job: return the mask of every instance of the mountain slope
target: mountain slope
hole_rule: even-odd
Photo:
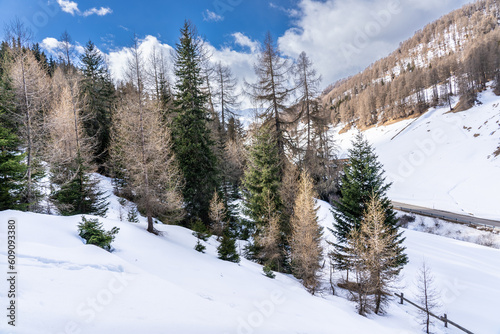
[[[391,200],[491,219],[500,219],[500,211],[498,189],[500,189],[500,157],[494,154],[500,142],[500,98],[493,93],[490,82],[490,88],[477,96],[480,104],[466,111],[450,114],[447,107],[432,108],[418,118],[410,119],[386,126],[377,126],[364,131],[365,136],[373,144],[386,171],[387,178],[394,183],[388,193]],[[357,130],[352,129],[339,135],[341,126],[337,126],[333,135],[340,147],[341,154],[345,155]]]
[[[500,88],[500,0],[478,0],[444,16],[415,33],[413,37],[401,43],[399,48],[388,56],[377,61],[361,72],[351,77],[339,81],[325,90],[321,100],[329,109],[332,121],[363,127],[395,120],[400,120],[412,115],[418,115],[439,104],[449,104],[449,96],[458,96],[463,97],[462,110],[473,105],[476,93],[483,89],[488,80],[497,80],[497,93]]]
[[[319,297],[311,297],[294,279],[279,274],[274,281],[262,275],[260,266],[245,260],[240,265],[216,259],[213,239],[207,247],[207,254],[198,253],[192,248],[196,242],[189,230],[174,226],[156,226],[165,233],[163,237],[157,237],[146,232],[144,223],[138,226],[109,219],[102,219],[106,228],[118,225],[121,229],[114,244],[115,252],[108,253],[94,246],[86,246],[77,235],[76,226],[80,217],[58,217],[4,210],[0,215],[3,221],[12,216],[18,220],[19,264],[18,333],[63,333],[74,326],[83,333],[217,333],[234,332],[287,333],[294,332],[329,333],[334,328],[340,328],[346,333],[372,332],[377,333],[397,333],[368,319],[358,316],[348,304],[340,299],[333,303]],[[6,268],[6,253],[1,251],[1,267]],[[2,282],[1,299],[7,300],[4,287]],[[6,332],[6,322],[2,320],[0,332]]]
[[[262,267],[244,259],[240,265],[216,259],[216,240],[209,239],[206,255],[193,250],[196,240],[189,230],[178,226],[156,225],[164,236],[155,236],[145,231],[146,223],[142,216],[140,225],[118,221],[119,207],[116,197],[112,196],[109,218],[100,218],[107,230],[116,225],[121,229],[113,245],[116,249],[111,254],[94,246],[84,244],[77,234],[78,217],[60,217],[14,211],[0,212],[0,220],[4,222],[11,216],[18,220],[18,322],[15,333],[143,333],[329,333],[419,333],[413,309],[394,303],[390,305],[388,316],[372,316],[365,318],[356,314],[354,305],[343,298],[332,296],[327,289],[318,296],[310,296],[293,277],[280,274],[273,280],[262,275]],[[411,296],[411,280],[424,255],[434,268],[440,283],[446,287],[456,277],[460,278],[460,292],[445,306],[451,319],[459,319],[464,325],[485,333],[500,329],[494,319],[494,303],[500,296],[496,283],[500,278],[498,271],[500,251],[413,231],[406,231],[408,252],[411,262],[404,270],[408,295]],[[319,216],[324,227],[332,227],[332,217],[327,203],[321,202]],[[0,252],[0,267],[6,270],[6,252],[3,248]],[[6,281],[2,280],[0,291],[1,300],[6,300]],[[481,311],[475,318],[466,315],[470,307]],[[103,178],[101,183],[108,192],[111,188],[109,180]],[[0,239],[5,240],[5,224],[1,224]],[[0,332],[7,332],[6,323],[0,322]],[[327,274],[324,278],[325,287],[329,286]],[[436,332],[444,333],[440,326]],[[479,277],[482,284],[476,284]]]

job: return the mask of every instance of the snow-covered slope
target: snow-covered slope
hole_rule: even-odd
[[[374,147],[385,169],[389,180],[393,182],[388,194],[392,200],[406,203],[493,219],[500,219],[500,157],[493,154],[500,144],[500,98],[489,89],[478,96],[482,104],[465,111],[457,113],[448,113],[449,108],[444,107],[431,109],[417,119],[412,119],[385,126],[380,126],[368,129],[363,133]],[[337,127],[334,135],[340,148],[341,155],[345,155],[357,130],[353,129],[339,136]]]
[[[498,321],[498,309],[496,302],[500,296],[500,250],[423,232],[403,228],[405,240],[404,245],[410,262],[402,270],[400,281],[396,285],[405,296],[414,302],[418,302],[418,290],[416,286],[416,275],[424,260],[435,277],[434,283],[436,288],[440,293],[439,302],[443,305],[435,312],[441,315],[446,313],[450,319],[474,333],[483,333],[500,334],[500,321]],[[388,316],[382,317],[373,317],[378,323],[393,327],[395,323],[406,321],[406,325],[410,328],[401,332],[405,334],[412,333],[421,333],[420,319],[416,308],[407,304],[401,305],[393,302],[388,311]],[[318,216],[325,230],[325,238],[330,241],[336,241],[328,228],[332,228],[333,218],[330,210],[331,206],[327,202],[319,201],[320,205]],[[442,323],[437,323],[432,333],[464,333],[455,328],[444,329]],[[456,225],[456,233],[460,226],[465,239],[470,233],[467,227]],[[426,217],[419,217],[418,220],[433,220]],[[498,240],[499,236],[494,236],[493,240]]]
[[[343,298],[332,296],[327,289],[317,296],[309,295],[293,277],[277,274],[274,280],[263,276],[261,266],[243,259],[239,265],[219,260],[216,256],[217,243],[213,238],[208,241],[206,255],[193,250],[196,240],[189,230],[178,226],[156,225],[164,236],[154,236],[145,231],[145,222],[143,216],[139,225],[118,220],[120,209],[116,197],[112,196],[108,218],[99,218],[107,229],[117,226],[121,229],[113,245],[115,249],[111,254],[93,245],[85,245],[76,232],[80,217],[62,217],[14,211],[0,211],[1,245],[5,245],[7,219],[14,217],[17,221],[18,293],[18,316],[15,330],[7,326],[6,320],[0,322],[0,333],[42,334],[47,333],[152,333],[312,333],[418,333],[420,329],[415,319],[415,310],[407,305],[391,304],[388,315],[365,318],[357,315],[353,304]],[[414,231],[406,231],[408,252],[411,263],[405,268],[402,288],[408,296],[412,296],[412,280],[423,256],[433,268],[439,283],[445,291],[444,309],[452,319],[478,333],[498,333],[500,329],[496,316],[495,304],[500,298],[499,280],[500,251]],[[326,227],[332,227],[332,217],[327,203],[320,202],[321,223]],[[0,269],[7,273],[6,246],[0,249]],[[0,301],[6,302],[7,281],[0,280]],[[110,190],[110,181],[102,178],[103,188]],[[437,333],[454,333],[453,329],[446,332],[439,325]],[[325,275],[325,287],[329,286]]]
[[[193,250],[196,241],[189,230],[175,226],[157,226],[165,235],[161,237],[154,236],[145,231],[145,224],[136,225],[109,219],[101,219],[107,229],[118,225],[120,231],[114,243],[115,250],[112,254],[94,246],[84,244],[77,234],[78,217],[58,217],[13,211],[0,212],[0,221],[5,222],[10,216],[18,220],[18,292],[18,315],[16,333],[30,334],[59,333],[73,333],[76,328],[79,333],[159,333],[330,333],[333,328],[341,328],[344,333],[400,333],[376,322],[356,315],[349,303],[339,298],[334,301],[310,296],[297,281],[284,275],[279,275],[273,280],[261,275],[262,267],[243,259],[240,265],[219,260],[215,255],[214,240],[208,245],[206,255]],[[0,267],[6,272],[6,253],[3,246],[0,255]],[[2,279],[0,295],[4,305],[6,300],[6,281]],[[6,333],[9,329],[4,319],[0,324],[0,333]],[[5,232],[0,236],[5,240]]]

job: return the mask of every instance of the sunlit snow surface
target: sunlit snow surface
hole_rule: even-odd
[[[208,241],[205,255],[193,250],[196,240],[189,230],[178,226],[156,225],[164,236],[154,236],[145,231],[146,225],[143,216],[139,225],[118,220],[120,208],[116,198],[111,194],[109,218],[99,218],[107,229],[117,226],[121,229],[113,245],[115,250],[111,253],[94,246],[84,244],[76,232],[80,217],[63,217],[13,211],[0,212],[2,225],[1,244],[5,246],[5,223],[11,216],[18,220],[18,315],[16,328],[7,327],[5,318],[0,323],[0,333],[93,333],[280,333],[420,333],[415,309],[407,305],[400,306],[393,301],[386,316],[371,315],[367,318],[356,315],[354,304],[343,298],[330,295],[328,279],[328,264],[325,264],[324,290],[313,297],[305,291],[297,280],[290,276],[278,274],[274,280],[264,277],[261,266],[243,259],[239,265],[217,259],[216,252],[217,241],[213,237]],[[405,267],[400,287],[412,299],[414,274],[424,257],[435,274],[437,283],[443,292],[443,311],[448,313],[449,318],[478,333],[500,333],[496,304],[500,297],[500,251],[494,249],[415,231],[405,230],[407,252],[411,262]],[[326,227],[332,227],[332,217],[327,203],[320,201],[320,223]],[[6,248],[0,249],[0,267],[6,272]],[[0,289],[1,301],[6,304],[6,282],[2,279]],[[101,177],[102,188],[112,190],[109,179]],[[456,333],[452,328],[447,332],[439,324],[435,331],[439,333]],[[333,240],[326,228],[325,237]]]

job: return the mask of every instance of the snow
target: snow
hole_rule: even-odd
[[[500,250],[449,238],[459,234],[465,239],[475,241],[478,234],[493,235],[493,240],[500,241],[499,235],[488,232],[481,232],[465,226],[439,221],[442,230],[451,231],[448,238],[419,231],[421,222],[428,227],[436,222],[431,218],[417,216],[416,224],[408,229],[403,229],[405,240],[404,244],[409,261],[402,271],[401,280],[397,285],[406,298],[418,303],[416,284],[416,275],[423,262],[431,268],[432,273],[435,277],[435,286],[440,292],[440,301],[442,305],[436,313],[440,315],[446,313],[448,318],[469,330],[475,333],[500,333],[497,302],[500,295]],[[403,305],[392,303],[388,312],[390,316],[377,319],[377,322],[390,325],[395,321],[406,320],[410,329],[401,333],[419,333],[421,327],[418,323],[418,313],[416,308],[407,304]],[[329,233],[328,228],[332,228],[333,217],[330,211],[331,206],[326,202],[318,201],[320,206],[318,214],[328,240],[334,242],[335,238]],[[433,333],[463,333],[455,328],[443,329],[442,323],[436,323]]]
[[[405,212],[398,212],[398,216],[408,215],[415,218],[415,222],[409,222],[407,228],[412,230],[425,232],[447,237],[453,239],[465,241],[477,244],[500,249],[500,229],[496,228],[481,226],[475,226],[473,227],[457,223],[453,223],[440,219],[417,215],[412,215]]]
[[[77,225],[81,220],[79,216],[63,217],[13,211],[0,212],[0,221],[5,222],[12,216],[18,221],[18,269],[19,275],[18,322],[15,333],[108,333],[112,331],[123,333],[198,333],[202,328],[204,333],[288,333],[293,332],[328,333],[333,325],[345,328],[348,334],[373,329],[375,333],[387,333],[386,328],[370,320],[356,315],[349,303],[338,298],[341,302],[333,303],[319,297],[311,297],[296,280],[286,275],[278,275],[274,281],[263,276],[261,266],[243,259],[240,265],[216,259],[216,239],[209,239],[206,255],[193,250],[196,240],[191,231],[182,227],[157,224],[156,228],[163,232],[163,236],[154,236],[145,231],[146,223],[143,216],[139,225],[119,220],[118,204],[117,198],[110,194],[109,218],[99,218],[107,230],[116,225],[121,229],[113,244],[114,252],[110,253],[91,245],[85,245],[77,232]],[[6,250],[1,249],[0,266],[6,271]],[[6,283],[3,279],[0,294],[2,301],[6,300]],[[102,177],[103,188],[110,190],[110,181]],[[1,240],[6,240],[6,224],[2,224]],[[6,332],[6,321],[1,321],[0,333]],[[356,322],[356,327],[348,328],[351,322]]]
[[[120,220],[120,205],[117,198],[111,193],[112,187],[109,179],[101,177],[101,188],[108,191],[110,204],[107,218],[99,218],[107,230],[117,225],[120,230],[113,244],[114,250],[111,254],[93,245],[86,245],[78,235],[77,225],[81,220],[80,216],[64,217],[7,210],[0,213],[1,240],[6,240],[6,221],[13,216],[17,220],[18,298],[18,315],[16,328],[8,327],[4,318],[0,323],[0,333],[125,333],[323,333],[420,333],[415,311],[408,305],[401,306],[393,301],[386,316],[362,317],[356,314],[354,304],[344,298],[332,295],[328,288],[328,276],[323,277],[325,289],[316,296],[308,294],[296,279],[289,275],[277,274],[274,280],[263,276],[261,266],[244,259],[238,264],[218,260],[216,254],[217,241],[213,238],[209,239],[205,255],[193,249],[196,239],[190,230],[177,226],[157,224],[156,228],[164,234],[156,236],[146,232],[146,222],[143,216],[139,225]],[[493,249],[411,230],[405,230],[410,263],[404,270],[402,289],[408,297],[412,296],[412,279],[423,257],[433,269],[438,283],[445,292],[444,308],[450,318],[478,333],[497,333],[500,329],[494,306],[500,298],[499,280],[500,250]],[[333,220],[328,203],[318,201],[320,208],[318,215],[324,227],[331,227]],[[0,248],[0,268],[7,273],[6,247]],[[7,281],[0,280],[0,301],[6,302]],[[452,329],[446,331],[438,324],[436,333],[457,333]],[[334,240],[326,228],[325,238]],[[126,207],[131,208],[134,203],[125,203]]]
[[[427,112],[416,119],[405,120],[391,125],[373,127],[363,132],[365,136],[374,147],[385,170],[388,178],[393,184],[388,193],[390,200],[490,219],[500,219],[500,156],[495,157],[493,153],[500,144],[500,99],[490,88],[479,95],[480,104],[466,111],[448,114],[449,108],[445,107],[432,108]],[[337,133],[343,126],[337,126],[333,135],[340,150],[340,155],[345,157],[358,130],[354,129],[342,134]]]

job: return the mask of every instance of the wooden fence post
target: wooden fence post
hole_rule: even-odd
[[[447,328],[448,327],[447,314],[444,314],[444,315],[443,319],[445,328]]]
[[[401,291],[400,300],[400,304],[403,304],[404,299],[404,295]]]

